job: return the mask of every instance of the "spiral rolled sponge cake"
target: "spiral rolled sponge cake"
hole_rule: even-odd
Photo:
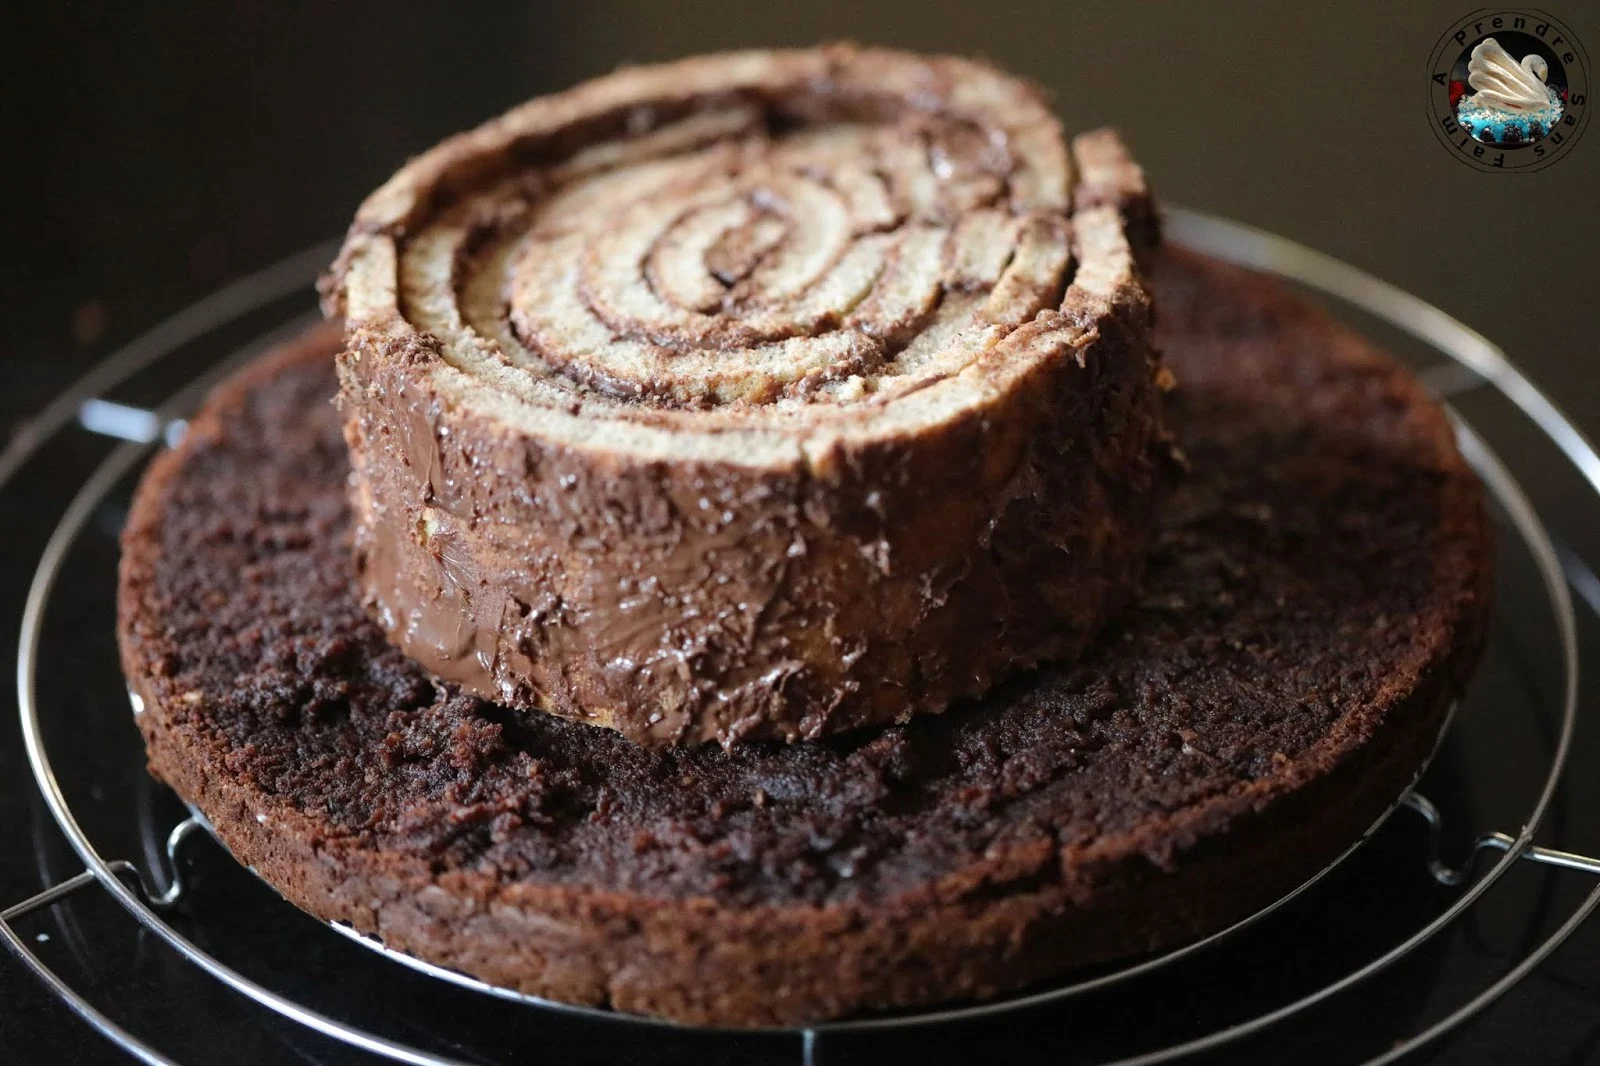
[[[363,597],[392,642],[436,676],[498,703],[608,727],[644,746],[809,738],[941,710],[1026,666],[1076,657],[1136,587],[1168,458],[1147,296],[1138,273],[1156,232],[1141,173],[1108,132],[1067,141],[1035,90],[977,63],[842,46],[814,50],[736,53],[628,70],[531,102],[412,161],[362,205],[324,294],[346,323],[340,397],[354,474],[355,551]]]

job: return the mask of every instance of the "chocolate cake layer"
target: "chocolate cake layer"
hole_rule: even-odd
[[[1183,254],[1167,253],[1154,272],[1164,348],[1182,379],[1173,418],[1191,470],[1162,513],[1142,593],[1077,665],[1035,672],[943,714],[818,742],[643,749],[611,731],[498,706],[431,677],[392,646],[366,612],[349,557],[348,466],[334,407],[333,337],[325,331],[251,369],[213,395],[180,448],[157,459],[139,490],[126,533],[119,605],[124,666],[138,694],[152,771],[206,814],[230,849],[298,905],[434,962],[541,996],[694,1022],[745,1025],[814,1021],[869,1010],[991,995],[1098,960],[1145,951],[1213,930],[1260,907],[1329,862],[1393,803],[1422,763],[1480,651],[1488,615],[1492,549],[1478,485],[1455,450],[1447,421],[1405,371],[1275,283]]]
[[[837,46],[822,50],[725,54],[624,71],[527,104],[412,161],[362,206],[326,290],[349,329],[341,367],[362,592],[392,641],[435,674],[487,699],[614,728],[644,746],[806,738],[902,719],[981,692],[1014,668],[1075,657],[1135,587],[1165,458],[1147,301],[1133,262],[1156,238],[1142,174],[1110,132],[1067,141],[1035,90],[976,62]]]

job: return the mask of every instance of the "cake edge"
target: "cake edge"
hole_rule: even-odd
[[[1035,870],[1046,857],[1016,848],[877,907],[852,903],[727,908],[707,899],[674,900],[570,886],[508,885],[462,870],[437,878],[420,861],[348,847],[297,811],[274,810],[270,828],[256,818],[261,797],[191,755],[196,742],[163,711],[176,694],[163,688],[142,625],[141,587],[154,575],[167,488],[199,441],[223,432],[222,417],[263,384],[299,363],[332,358],[334,333],[325,325],[261,358],[215,389],[179,447],[156,458],[137,492],[126,531],[118,589],[119,635],[124,671],[146,706],[139,719],[153,773],[208,816],[224,845],[302,910],[380,937],[388,946],[532,995],[647,1014],[693,1024],[746,1027],[813,1022],[862,1011],[997,994],[1057,972],[1064,952],[1081,964],[1172,944],[1244,917],[1289,890],[1347,849],[1408,787],[1434,744],[1446,713],[1476,663],[1487,633],[1492,544],[1481,502],[1462,498],[1444,509],[1461,527],[1452,538],[1461,571],[1454,640],[1396,703],[1357,718],[1379,717],[1324,738],[1294,761],[1299,788],[1279,777],[1234,789],[1160,823],[1147,823],[1141,837],[1099,842],[1093,852],[1060,854],[1057,880],[1016,880],[1018,870]],[[1427,399],[1426,416],[1446,426],[1443,413]],[[1407,389],[1422,398],[1421,386],[1401,370]],[[1458,497],[1471,488],[1464,479],[1451,479]],[[1248,885],[1237,879],[1241,867],[1255,872]],[[1162,869],[1183,852],[1174,873]]]

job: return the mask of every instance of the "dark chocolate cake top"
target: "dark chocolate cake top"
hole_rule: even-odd
[[[1351,335],[1251,276],[1170,253],[1154,271],[1166,357],[1182,381],[1170,412],[1191,470],[1166,509],[1141,597],[1078,665],[1036,673],[942,715],[820,742],[646,750],[607,730],[507,710],[435,683],[391,646],[359,605],[350,566],[345,456],[326,337],[236,383],[194,424],[181,460],[161,478],[159,513],[136,511],[122,601],[126,661],[199,760],[227,769],[260,795],[259,821],[291,808],[312,815],[326,846],[376,849],[509,882],[576,884],[659,898],[705,897],[735,905],[887,901],[932,882],[1032,853],[1068,880],[1132,854],[1166,865],[1187,845],[1335,767],[1394,714],[1421,713],[1406,700],[1421,687],[1460,684],[1483,620],[1488,548],[1477,485],[1454,449],[1447,423],[1411,378]]]

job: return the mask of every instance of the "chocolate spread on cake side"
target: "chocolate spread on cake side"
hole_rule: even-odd
[[[726,54],[627,70],[527,104],[412,161],[363,205],[327,286],[330,307],[350,323],[340,366],[345,426],[354,464],[355,551],[363,594],[391,640],[439,677],[502,704],[610,727],[643,746],[809,738],[937,711],[1037,662],[1074,659],[1134,591],[1162,486],[1166,448],[1147,300],[1134,258],[1153,249],[1157,227],[1141,171],[1109,131],[1067,140],[1034,89],[976,62],[839,46],[834,49]]]

